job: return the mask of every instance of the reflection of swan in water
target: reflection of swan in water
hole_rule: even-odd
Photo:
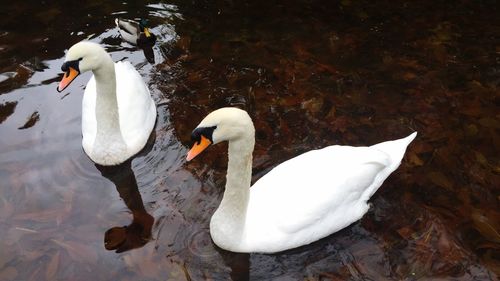
[[[118,226],[110,228],[105,232],[104,245],[107,250],[114,250],[118,253],[141,247],[145,245],[151,238],[151,232],[154,221],[154,217],[147,213],[144,206],[131,165],[131,159],[118,166],[105,166],[95,165],[100,170],[102,175],[112,181],[115,185],[119,195],[123,200],[132,213],[133,217],[132,223],[127,226]]]

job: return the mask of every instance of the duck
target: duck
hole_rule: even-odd
[[[212,240],[219,247],[228,251],[244,253],[275,253],[306,245],[330,235],[348,226],[361,218],[368,210],[370,205],[368,201],[390,174],[398,168],[408,146],[416,136],[417,131],[404,138],[380,143],[370,146],[357,147],[340,145],[333,145],[303,153],[276,166],[251,186],[252,164],[252,157],[255,141],[255,130],[252,120],[246,111],[232,107],[224,107],[216,110],[207,115],[192,132],[191,137],[194,144],[187,154],[186,160],[190,161],[211,145],[228,141],[228,163],[225,188],[221,202],[211,218],[209,227]]]
[[[133,20],[126,19],[116,18],[115,23],[123,40],[130,43],[141,47],[154,45],[156,41],[156,37],[147,27],[148,23],[146,19],[142,19],[138,22]]]
[[[92,71],[93,75],[88,82],[83,95],[82,106],[82,146],[84,151],[93,162],[105,166],[113,166],[121,164],[142,150],[153,130],[156,120],[156,106],[148,88],[137,70],[127,61],[114,62],[109,54],[98,43],[83,41],[71,46],[60,69],[65,73],[57,88],[58,92],[62,92],[82,73]]]

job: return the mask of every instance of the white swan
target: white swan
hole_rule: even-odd
[[[94,162],[103,165],[116,165],[123,162],[140,151],[145,145],[153,129],[156,118],[156,107],[148,89],[138,72],[129,62],[120,62],[114,63],[109,55],[100,45],[90,42],[79,42],[71,47],[66,55],[65,61],[61,68],[65,74],[58,87],[59,93],[63,90],[81,73],[91,70],[93,74],[85,89],[82,105],[82,145],[85,152]]]
[[[311,243],[339,230],[360,219],[369,209],[367,202],[389,175],[398,167],[408,145],[416,137],[416,132],[402,139],[380,143],[369,147],[333,146],[307,152],[280,164],[260,179],[250,188],[252,165],[252,154],[254,147],[254,127],[251,119],[245,111],[235,108],[221,108],[207,115],[192,133],[192,139],[195,143],[187,156],[188,162],[211,144],[228,141],[228,159],[227,180],[222,202],[211,218],[210,231],[213,241],[221,248],[236,252],[255,252],[270,253],[282,251]]]

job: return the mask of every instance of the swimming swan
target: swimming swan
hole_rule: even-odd
[[[95,163],[102,165],[119,165],[140,151],[145,145],[153,129],[156,118],[156,107],[148,89],[137,70],[128,62],[120,62],[114,63],[108,53],[98,44],[84,41],[73,45],[66,54],[65,61],[60,69],[66,73],[60,82],[57,90],[61,92],[81,73],[91,70],[94,74],[89,81],[84,92],[82,104],[82,145],[85,152]]]
[[[191,137],[194,143],[186,158],[189,162],[211,144],[228,141],[228,157],[227,180],[222,201],[210,220],[210,234],[215,244],[224,249],[235,252],[251,252],[270,253],[282,251],[311,243],[342,229],[361,218],[369,209],[367,202],[390,174],[398,167],[408,145],[416,137],[416,132],[402,139],[380,143],[369,147],[356,147],[335,145],[307,152],[282,163],[261,178],[250,188],[252,167],[252,155],[255,139],[255,130],[251,119],[245,111],[235,108],[221,108],[205,117],[192,133]]]

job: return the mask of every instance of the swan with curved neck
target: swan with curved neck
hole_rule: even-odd
[[[85,152],[94,162],[103,165],[119,165],[140,151],[145,145],[153,129],[156,118],[156,107],[148,88],[135,68],[129,62],[120,62],[114,63],[108,53],[98,44],[84,41],[73,45],[68,51],[61,69],[65,74],[58,87],[59,92],[63,91],[79,74],[88,71],[92,71],[93,75],[87,85],[84,94],[82,104],[82,145]]]
[[[221,203],[210,220],[210,233],[215,244],[224,249],[236,252],[257,252],[270,253],[282,251],[308,244],[327,236],[343,228],[360,219],[369,209],[367,202],[390,174],[398,167],[407,147],[416,136],[416,132],[402,139],[380,143],[369,147],[331,146],[318,150],[312,150],[282,163],[261,178],[250,188],[252,168],[252,155],[255,139],[255,130],[251,119],[245,111],[235,108],[221,108],[207,115],[192,133],[193,146],[187,156],[187,161],[191,160],[209,146],[224,141],[228,141],[228,164],[225,190]]]

